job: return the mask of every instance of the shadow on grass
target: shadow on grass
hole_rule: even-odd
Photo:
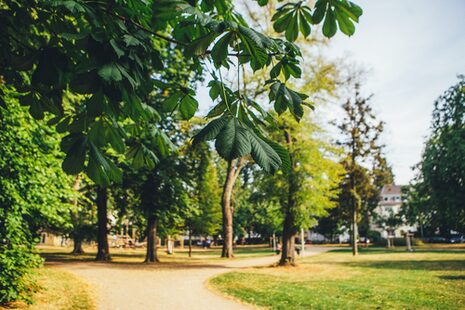
[[[403,249],[394,249],[370,248],[368,249],[360,249],[358,258],[349,256],[347,260],[330,262],[332,261],[323,262],[326,264],[331,264],[356,267],[382,269],[405,270],[422,270],[441,271],[445,270],[454,271],[465,271],[465,261],[460,256],[455,259],[454,255],[464,255],[465,251],[448,250],[423,249],[412,252],[408,252]],[[450,259],[444,259],[426,258],[421,254],[453,254],[447,257]],[[342,254],[346,255],[352,252],[349,248],[331,251],[334,254]],[[379,255],[383,255],[383,259],[379,259],[379,256],[371,258],[370,255]],[[402,253],[407,256],[402,257]],[[416,258],[415,254],[420,254]]]
[[[449,275],[447,276],[439,276],[440,279],[447,280],[458,280],[465,281],[465,276],[459,275],[460,276]]]
[[[404,254],[415,253],[427,253],[436,254],[440,253],[449,254],[465,254],[465,249],[451,249],[447,250],[443,249],[425,248],[415,249],[411,252],[408,252],[405,247],[400,247],[392,249],[388,249],[383,247],[372,247],[368,248],[359,248],[359,255],[382,254],[401,254],[406,253]],[[352,248],[343,248],[339,249],[335,249],[328,252],[334,253],[338,253],[343,254],[352,253]]]
[[[174,270],[178,269],[182,270],[191,269],[231,269],[234,267],[227,266],[220,263],[219,264],[197,263],[163,262],[152,263],[134,262],[124,262],[112,261],[108,262],[86,261],[69,261],[46,261],[46,266],[71,266],[75,269],[80,269],[105,268],[110,269],[133,270]]]
[[[95,252],[90,252],[80,255],[75,255],[60,251],[52,251],[40,253],[48,266],[72,266],[72,268],[84,269],[95,268],[103,268],[148,270],[171,269],[200,269],[204,268],[225,269],[229,269],[236,268],[227,265],[234,261],[238,261],[242,258],[246,258],[265,257],[273,252],[261,249],[240,249],[235,253],[239,256],[233,260],[219,258],[221,252],[212,251],[200,253],[202,256],[188,258],[186,255],[175,256],[177,255],[170,256],[162,255],[160,258],[161,261],[156,263],[144,263],[145,255],[143,252],[137,253],[132,252],[124,253],[111,253],[112,260],[108,262],[99,262],[95,261]],[[246,254],[253,254],[250,257]]]
[[[385,269],[408,270],[429,270],[433,271],[454,270],[465,270],[465,261],[461,260],[413,260],[409,261],[395,260],[390,261],[386,260],[384,261],[376,261],[354,262],[346,262],[341,264],[353,267],[361,267],[368,268]]]

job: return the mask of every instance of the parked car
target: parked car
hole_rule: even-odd
[[[464,236],[456,235],[454,236],[452,236],[449,240],[450,243],[465,243],[465,238]]]
[[[428,239],[427,237],[426,242],[431,243],[447,243],[450,241],[446,238],[441,236],[434,236],[429,238]]]

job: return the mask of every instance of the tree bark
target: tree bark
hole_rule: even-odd
[[[191,257],[192,257],[192,230],[193,229],[189,228],[189,236],[188,247],[189,245],[188,256]]]
[[[295,231],[293,228],[294,218],[291,212],[287,212],[285,219],[283,228],[282,245],[281,257],[280,260],[279,265],[283,266],[286,265],[295,265]]]
[[[79,189],[81,182],[81,178],[78,173],[75,178],[72,188],[76,195],[71,199],[71,203],[73,207],[70,212],[71,220],[74,229],[71,233],[73,240],[74,245],[73,246],[73,250],[71,254],[76,255],[80,255],[85,253],[82,246],[82,239],[79,235],[79,229],[76,228],[79,226],[79,217],[77,209],[78,205],[78,195]]]
[[[292,149],[291,151],[292,142],[292,138],[290,132],[284,130],[285,138],[287,143],[291,164],[291,169],[288,175],[288,198],[286,208],[286,215],[283,224],[282,249],[279,265],[295,265],[295,236],[297,232],[295,225],[295,212],[297,205],[296,194],[298,190],[298,185],[294,174],[296,167],[295,160],[292,155]]]
[[[110,261],[111,259],[108,242],[108,230],[107,226],[108,222],[107,211],[107,202],[108,198],[107,193],[107,188],[98,186],[97,191],[97,206],[98,228],[97,242],[98,244],[98,252],[96,258],[97,261]]]
[[[71,254],[76,255],[80,255],[85,254],[85,250],[84,252],[82,245],[82,240],[79,238],[76,237],[76,235],[73,239],[73,244],[74,242],[73,249],[73,250]]]
[[[230,258],[234,257],[233,250],[233,213],[231,203],[231,198],[234,185],[235,181],[236,180],[244,162],[244,161],[242,158],[241,158],[238,164],[236,159],[228,160],[228,166],[226,179],[223,187],[222,200],[221,199],[222,206],[223,228],[223,242],[222,253],[221,257]]]
[[[157,236],[157,218],[154,216],[149,216],[147,220],[147,226],[146,230],[147,238],[147,243],[145,263],[150,263],[159,262],[159,260],[157,256],[157,246],[156,242]]]
[[[353,256],[359,255],[358,254],[358,243],[357,239],[358,235],[357,218],[357,211],[355,205],[354,203],[354,205],[352,217],[352,229],[351,233],[352,233],[351,239],[352,243],[352,250]]]

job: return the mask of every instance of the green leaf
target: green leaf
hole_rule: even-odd
[[[205,55],[207,49],[212,42],[213,42],[217,35],[215,32],[211,32],[195,40],[185,49],[186,55],[186,56],[190,57],[195,56]]]
[[[217,68],[218,68],[222,65],[223,65],[228,68],[229,66],[227,62],[226,62],[228,55],[228,47],[233,37],[233,33],[229,32],[221,38],[218,41],[214,46],[211,52],[211,55],[214,63]]]
[[[228,115],[224,115],[221,117],[213,120],[203,128],[200,132],[195,135],[193,140],[193,144],[197,144],[203,141],[207,141],[215,139],[220,132],[223,128],[229,121],[232,117],[233,116]]]
[[[123,50],[118,46],[117,42],[113,39],[111,39],[110,41],[110,45],[114,48],[113,49],[118,57],[118,58],[122,57],[125,53],[124,50]]]
[[[249,31],[250,29],[244,27],[240,28],[240,32],[241,31],[239,35],[242,42],[246,50],[249,54],[251,58],[250,62],[251,68],[255,71],[260,69],[264,67],[267,63],[269,57],[266,51],[263,47],[263,44],[259,36],[256,35],[253,31]]]
[[[276,151],[266,142],[256,134],[254,132],[250,132],[250,141],[252,149],[251,154],[255,162],[267,172],[273,173],[279,169],[282,163],[280,157]]]
[[[123,36],[123,40],[125,41],[127,47],[131,46],[135,46],[143,44],[138,40],[138,39],[130,35],[127,34]]]
[[[84,168],[84,164],[86,156],[86,153],[88,145],[88,141],[87,137],[81,134],[75,134],[69,136],[69,140],[70,146],[68,150],[67,149],[67,154],[62,164],[62,168],[66,173],[74,175],[80,173]]]
[[[267,144],[271,146],[276,153],[277,153],[281,160],[281,169],[285,172],[287,172],[291,170],[291,162],[289,152],[284,147],[277,143],[273,141],[262,137],[262,138]]]
[[[115,121],[113,124],[107,124],[106,129],[106,137],[113,149],[120,153],[124,152],[126,147],[123,139],[123,135],[121,131],[121,130],[116,123]]]
[[[311,24],[311,17],[309,14],[308,16],[303,13],[301,13],[300,18],[300,30],[302,34],[306,37],[310,35],[311,31],[310,22]]]
[[[134,169],[139,169],[145,167],[152,170],[159,161],[158,157],[150,150],[143,145],[144,144],[137,143],[130,148],[126,154],[127,160],[132,160],[131,165]]]
[[[222,114],[226,111],[227,107],[224,101],[221,101],[221,102],[211,109],[208,113],[206,117],[209,118],[213,118],[218,116]]]
[[[122,179],[122,173],[120,169],[114,164],[112,160],[107,159],[105,155],[92,143],[89,143],[90,148],[89,161],[87,168],[87,172],[89,176],[96,184],[104,186],[108,186],[112,182],[120,182]]]
[[[180,102],[180,107],[179,109],[181,113],[181,116],[185,119],[189,119],[193,117],[198,108],[198,103],[196,99],[190,95],[185,95],[181,101]]]
[[[345,34],[349,36],[353,35],[355,31],[355,27],[352,21],[343,13],[340,10],[336,9],[335,12],[335,16],[340,30]]]
[[[180,92],[176,92],[163,101],[161,105],[164,112],[168,112],[170,113],[177,109],[179,102],[179,100],[182,95]]]
[[[250,141],[250,135],[249,131],[240,125],[239,121],[235,118],[230,118],[229,120],[222,129],[216,138],[215,146],[220,156],[226,160],[230,160],[235,158],[239,158],[244,156],[250,154],[252,149]]]
[[[298,36],[299,32],[298,21],[299,15],[293,13],[290,20],[288,25],[285,31],[285,36],[288,41],[292,42],[296,40]]]
[[[98,71],[98,75],[108,82],[115,81],[117,82],[122,80],[122,76],[121,73],[116,64],[106,64]]]
[[[319,24],[323,19],[325,15],[327,7],[328,7],[328,0],[318,0],[315,4],[315,9],[312,16],[314,25],[315,24]]]
[[[326,16],[323,25],[323,33],[326,37],[330,38],[335,35],[337,30],[336,19],[334,15],[333,11],[331,8],[327,10]]]

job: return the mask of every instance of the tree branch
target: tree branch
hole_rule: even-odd
[[[107,13],[107,14],[117,18],[138,28],[139,29],[149,33],[157,37],[172,43],[184,46],[187,46],[188,44],[184,42],[179,41],[161,34],[145,27],[137,22],[134,21],[123,16],[117,14],[106,9],[102,10]]]

